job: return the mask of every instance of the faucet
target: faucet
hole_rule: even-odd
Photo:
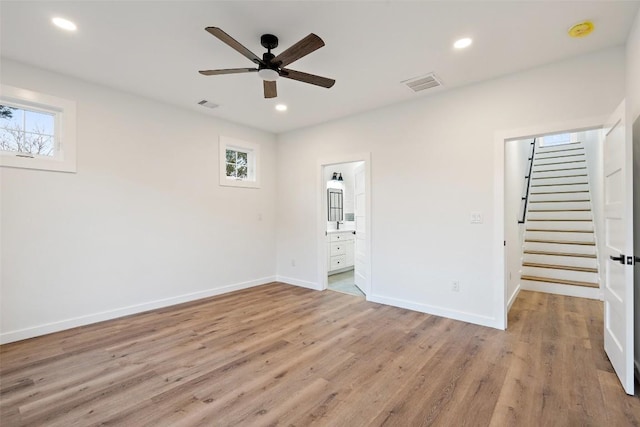
[[[343,221],[339,221],[338,219],[337,224],[337,230],[341,229],[340,228],[340,224],[343,224]]]

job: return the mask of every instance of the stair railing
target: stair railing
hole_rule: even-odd
[[[535,137],[532,143],[531,141],[531,151],[528,159],[529,163],[529,167],[527,175],[525,177],[525,194],[522,198],[522,204],[521,202],[522,210],[518,222],[520,225],[525,223],[528,201],[532,171],[534,155],[535,155],[536,138]]]

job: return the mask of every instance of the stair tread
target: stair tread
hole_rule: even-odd
[[[579,182],[577,183],[566,183],[546,184],[536,184],[530,186],[532,187],[541,187],[560,186],[579,185],[588,185],[588,182]]]
[[[595,246],[595,242],[577,241],[570,241],[558,240],[538,239],[525,239],[525,242],[538,243],[561,244],[578,245]]]
[[[535,180],[538,179],[550,179],[565,178],[580,177],[584,177],[589,176],[586,174],[580,174],[576,175],[564,175],[560,176],[542,177],[533,177],[531,178]]]
[[[529,209],[528,212],[589,212],[592,210],[590,209]]]
[[[586,167],[578,167],[574,168],[567,168],[557,169],[539,170],[532,170],[533,173],[552,172],[556,171],[560,171],[577,170],[586,169]]]
[[[579,191],[561,191],[541,192],[531,192],[530,195],[550,194],[570,194],[585,193],[589,193],[589,190],[583,190]]]
[[[600,286],[596,283],[590,282],[575,281],[571,280],[557,279],[533,276],[524,275],[520,277],[523,280],[527,280],[544,282],[551,283],[579,286],[598,288]]]
[[[538,255],[561,256],[572,257],[591,258],[595,259],[597,255],[593,254],[585,254],[565,252],[540,251],[534,250],[524,250],[524,254]]]
[[[528,262],[524,262],[523,265],[525,267],[532,267],[552,269],[573,271],[593,273],[597,273],[597,268],[581,267],[569,266],[557,264],[534,263]]]
[[[561,164],[580,163],[587,161],[585,160],[568,160],[570,161],[565,161],[546,163],[538,163],[534,162],[533,166],[541,166],[556,165]],[[537,158],[537,160],[547,160],[544,158]]]
[[[527,231],[540,232],[552,232],[573,233],[589,233],[593,234],[595,232],[592,230],[579,230],[559,229],[543,229],[533,228],[529,229],[529,228],[525,230]]]
[[[546,221],[555,222],[592,222],[592,219],[560,219],[562,218],[552,219],[535,218],[531,219],[527,219],[527,221],[531,221],[542,222]]]
[[[540,157],[536,156],[537,159],[543,160],[557,158],[562,158],[571,157],[584,156],[584,153],[579,153],[581,154],[576,154],[560,155],[556,156]],[[551,152],[543,152],[541,153],[537,153],[540,154],[548,154]]]
[[[588,199],[578,199],[574,200],[539,200],[531,201],[530,199],[529,203],[554,203],[567,202],[565,203],[572,202],[590,202],[590,200]]]
[[[556,150],[552,150],[540,151],[545,149],[541,148],[537,151],[537,154],[545,154],[549,153],[562,152],[579,150],[583,150],[585,148],[583,147],[573,147],[575,148],[571,148]]]

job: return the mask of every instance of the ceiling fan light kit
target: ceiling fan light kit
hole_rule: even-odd
[[[201,70],[200,74],[208,76],[214,75],[256,72],[263,81],[264,98],[277,98],[276,80],[280,77],[286,78],[326,88],[330,88],[335,84],[335,80],[290,69],[284,68],[291,63],[303,57],[324,46],[323,39],[312,33],[276,56],[270,52],[278,46],[278,38],[271,34],[265,34],[261,36],[261,45],[268,50],[261,59],[218,27],[207,27],[205,30],[256,64],[259,68],[243,68],[208,70]]]

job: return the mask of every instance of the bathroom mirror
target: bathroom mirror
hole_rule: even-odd
[[[343,191],[340,189],[328,189],[328,221],[343,221]]]

